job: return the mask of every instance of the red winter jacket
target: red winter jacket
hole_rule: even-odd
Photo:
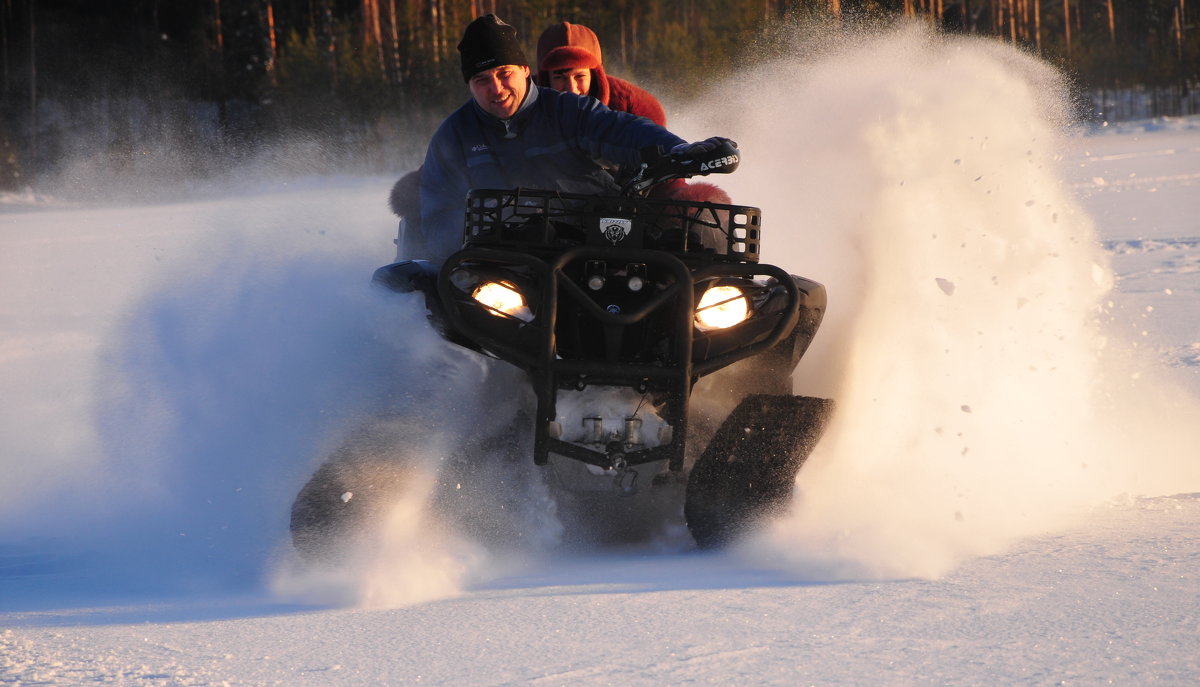
[[[666,123],[665,110],[657,99],[647,91],[625,80],[608,76],[602,65],[602,55],[598,38],[587,26],[563,22],[547,28],[538,40],[536,81],[540,86],[551,87],[550,76],[552,72],[564,69],[590,69],[592,77],[588,94],[612,109],[626,112],[645,117],[664,127]]]
[[[611,109],[627,112],[647,118],[661,126],[666,126],[666,116],[664,108],[656,98],[645,90],[625,80],[615,77],[604,75],[602,67],[592,71],[594,84],[599,73],[600,78],[607,80],[609,96],[607,101],[600,100]]]

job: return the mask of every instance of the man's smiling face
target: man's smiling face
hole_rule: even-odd
[[[513,116],[523,101],[527,91],[530,71],[529,66],[502,65],[497,67],[474,74],[469,81],[469,88],[476,103],[487,112],[500,119],[507,119]]]

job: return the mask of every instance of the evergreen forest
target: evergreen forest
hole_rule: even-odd
[[[684,102],[748,64],[843,31],[867,31],[902,21],[924,22],[934,31],[975,35],[1011,43],[1062,68],[1080,95],[1079,117],[1131,118],[1196,114],[1200,104],[1195,90],[1200,84],[1200,0],[0,0],[0,191],[25,187],[61,170],[66,161],[88,158],[113,171],[168,153],[187,173],[202,176],[285,141],[311,145],[312,172],[349,169],[394,172],[418,157],[437,122],[466,99],[456,48],[462,30],[473,17],[492,11],[517,28],[531,60],[538,34],[550,24],[565,20],[590,26],[602,40],[606,71],[649,87],[665,101]],[[1124,109],[1100,106],[1111,98],[1127,103]]]

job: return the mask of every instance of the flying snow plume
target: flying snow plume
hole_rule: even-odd
[[[214,263],[222,267],[157,290],[132,316],[123,344],[114,352],[105,429],[112,464],[127,495],[109,521],[118,530],[112,546],[135,569],[154,561],[153,575],[159,582],[211,585],[258,584],[265,576],[278,593],[294,600],[379,607],[400,605],[449,595],[499,565],[494,554],[456,527],[467,509],[487,510],[487,498],[469,499],[458,509],[440,508],[432,484],[445,482],[444,466],[465,441],[505,433],[515,411],[510,385],[490,378],[505,371],[443,342],[426,322],[425,304],[420,294],[394,294],[369,286],[370,269],[359,261],[307,254],[278,260],[239,245]],[[349,555],[332,566],[298,564],[288,534],[290,505],[304,483],[349,437],[388,423],[404,428],[372,448],[371,459],[398,466],[408,473],[378,506],[381,521],[370,523]],[[489,495],[516,493],[518,487],[479,475],[454,486]]]
[[[375,208],[335,192],[318,191],[165,208],[171,242],[152,237],[170,259],[126,278],[132,292],[95,338],[104,343],[94,355],[94,392],[85,396],[89,417],[71,417],[66,425],[94,428],[98,447],[84,456],[65,456],[57,481],[5,517],[3,534],[27,537],[40,559],[60,561],[79,573],[67,582],[73,593],[119,594],[202,589],[254,589],[267,580],[292,599],[381,606],[454,593],[458,586],[498,567],[497,555],[430,509],[443,509],[424,488],[433,477],[445,480],[437,461],[459,447],[447,437],[495,438],[506,432],[519,405],[510,384],[488,380],[492,372],[479,356],[459,351],[442,340],[427,323],[425,305],[420,295],[387,293],[370,285],[370,273],[386,259],[376,254],[375,243],[386,245],[388,225],[382,192]],[[336,590],[295,573],[288,518],[294,497],[318,467],[350,436],[382,417],[410,417],[423,433],[383,448],[386,457],[418,456],[417,467],[431,469],[398,491],[372,546],[343,571]],[[477,480],[459,479],[462,492],[484,494],[454,511],[455,518],[470,506],[486,511],[487,499],[538,491],[537,483],[510,484],[481,474]],[[546,526],[524,529],[554,535],[553,511],[508,511]]]
[[[394,327],[409,334],[404,341],[389,340],[382,332],[408,317],[421,318],[420,303],[385,304],[368,288],[369,262],[337,255],[276,255],[264,246],[237,240],[204,250],[206,267],[194,267],[185,278],[161,282],[132,310],[107,355],[99,422],[105,446],[106,483],[97,496],[103,500],[102,532],[90,542],[120,567],[149,571],[154,584],[256,584],[267,566],[267,553],[285,541],[290,500],[343,429],[387,406],[394,391],[385,384],[388,373],[401,374],[436,343],[419,329]]]
[[[967,557],[995,552],[1016,538],[1067,525],[1087,509],[1123,494],[1164,494],[1200,489],[1195,451],[1200,404],[1174,387],[1133,373],[1119,343],[1105,338],[1103,300],[1114,281],[1089,219],[1062,180],[1057,158],[1068,117],[1062,80],[1048,65],[993,41],[948,38],[908,25],[884,34],[844,38],[820,56],[769,63],[721,88],[744,96],[716,118],[726,124],[717,132],[737,139],[745,156],[739,174],[720,181],[737,201],[764,207],[763,259],[827,284],[830,310],[812,348],[797,370],[796,393],[836,398],[836,417],[798,478],[794,511],[747,547],[752,555],[814,579],[941,575]]]

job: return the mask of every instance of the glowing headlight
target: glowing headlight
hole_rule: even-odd
[[[488,281],[479,285],[471,295],[474,299],[489,309],[492,314],[498,316],[507,315],[525,322],[530,322],[533,318],[532,312],[527,306],[523,297],[513,284],[509,282],[496,282]]]
[[[749,304],[747,299],[739,288],[732,286],[716,286],[708,289],[703,295],[697,307],[695,318],[698,327],[703,330],[728,328],[744,321],[749,317]]]

